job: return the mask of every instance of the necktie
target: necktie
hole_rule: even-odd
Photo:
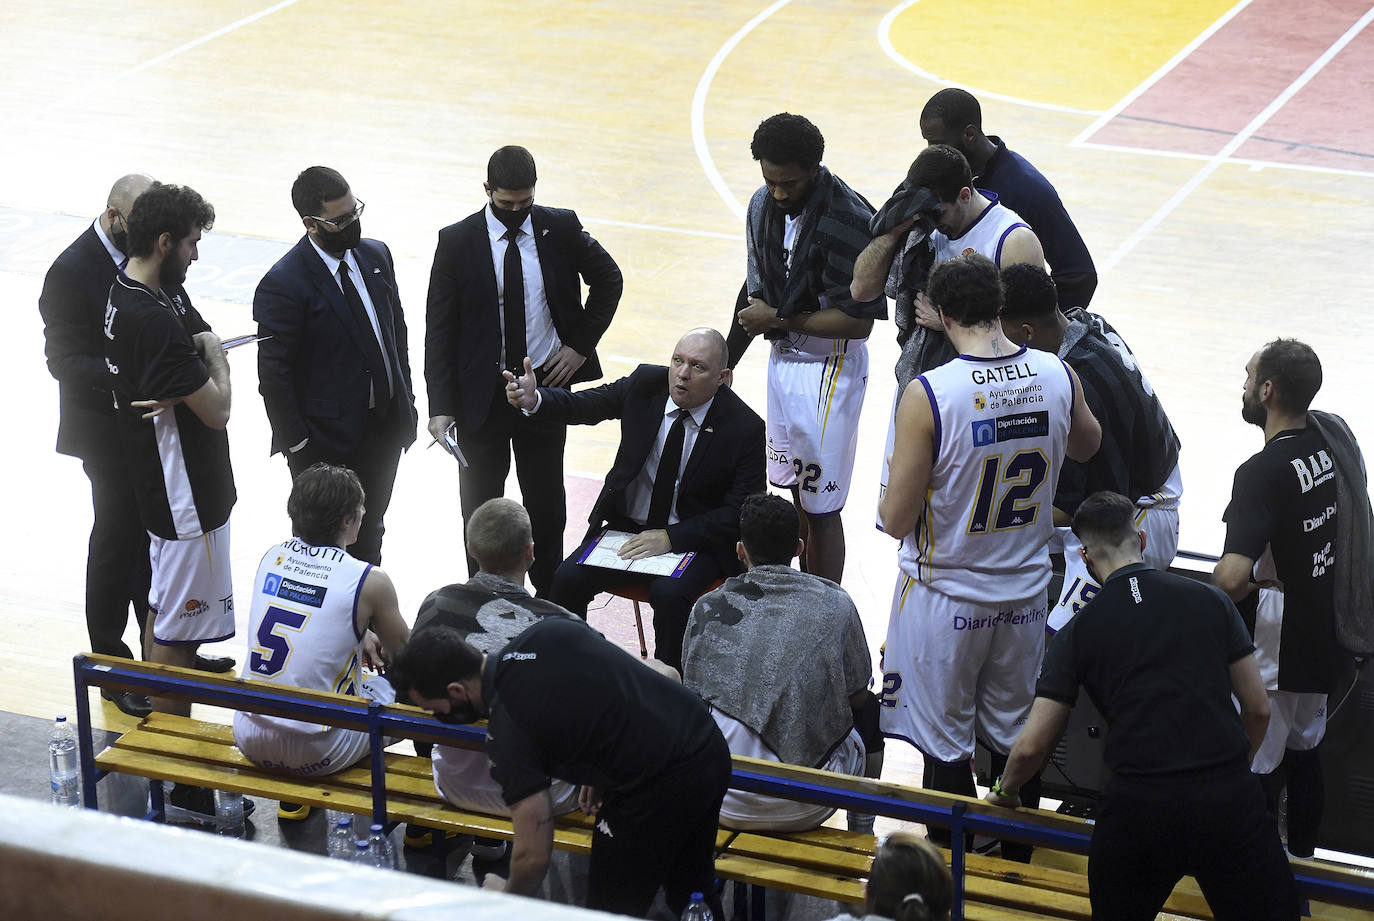
[[[351,277],[351,271],[347,261],[341,261],[339,267],[339,276],[345,299],[365,341],[368,345],[369,359],[374,368],[382,372],[382,382],[387,380],[386,370],[387,366],[378,340],[359,293]],[[373,388],[373,409],[384,415],[389,408],[389,400],[376,400],[377,383],[374,373]]]
[[[667,526],[673,503],[673,497],[677,482],[684,444],[686,410],[679,409],[667,435],[654,479],[647,525],[651,528],[663,528]]]
[[[521,230],[509,229],[505,235],[507,242],[504,265],[503,309],[505,345],[505,367],[518,376],[523,373],[523,364],[527,349],[524,287],[523,282],[523,269],[518,240]]]

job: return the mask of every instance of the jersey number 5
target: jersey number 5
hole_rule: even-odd
[[[1037,448],[1014,453],[1002,471],[1003,455],[992,455],[984,459],[982,472],[968,526],[968,534],[979,534],[1018,528],[1033,524],[1038,514],[1039,502],[1029,502],[1045,480],[1049,467],[1046,457]]]
[[[253,674],[266,677],[271,677],[281,672],[289,658],[291,650],[288,638],[279,629],[298,633],[310,615],[269,605],[260,623],[255,637],[258,645],[249,656],[249,666]]]

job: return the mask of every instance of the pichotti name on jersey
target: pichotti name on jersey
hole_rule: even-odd
[[[971,370],[971,380],[976,385],[1000,384],[1020,380],[1031,380],[1038,376],[1027,361],[1015,364],[987,367],[976,367]]]
[[[339,561],[343,559],[344,553],[340,548],[329,546],[316,546],[304,543],[298,539],[293,539],[283,543],[283,547],[293,553],[310,557],[333,561]]]
[[[1047,608],[1041,607],[1022,612],[1008,611],[981,617],[969,617],[962,615],[953,615],[953,628],[957,631],[976,630],[996,627],[1001,624],[1008,624],[1016,626],[1044,622],[1047,616]]]

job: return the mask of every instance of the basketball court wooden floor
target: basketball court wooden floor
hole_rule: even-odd
[[[0,215],[0,282],[12,328],[0,344],[4,370],[8,525],[0,542],[0,603],[6,615],[0,709],[44,718],[71,708],[70,655],[86,646],[81,597],[90,498],[77,461],[53,454],[57,389],[45,369],[36,299],[47,265],[99,210],[112,179],[134,170],[198,188],[219,213],[186,285],[221,334],[250,331],[251,292],[263,272],[301,232],[288,198],[295,173],[317,161],[341,169],[368,207],[364,231],[391,244],[409,320],[421,415],[424,299],[436,230],[479,208],[486,156],[503,143],[527,145],[539,163],[538,201],[575,209],[625,271],[625,298],[600,349],[609,379],[666,356],[678,334],[693,325],[725,326],[744,269],[742,210],[760,177],[747,143],[759,120],[783,109],[807,114],[827,136],[826,164],[876,203],[884,199],[922,145],[916,116],[941,85],[966,85],[983,101],[984,125],[1051,177],[1094,255],[1102,278],[1092,308],[1110,318],[1139,356],[1183,440],[1182,546],[1218,552],[1232,472],[1262,441],[1238,416],[1244,362],[1277,334],[1308,340],[1324,359],[1326,383],[1315,405],[1343,414],[1367,443],[1374,443],[1374,413],[1368,395],[1370,205],[1374,203],[1374,10],[1366,0],[1147,2],[939,0],[724,2],[363,2],[196,0],[181,4],[13,0],[0,7],[0,115],[5,127]],[[409,614],[433,587],[464,578],[453,462],[422,442],[403,459],[388,524],[385,562]],[[870,527],[895,348],[890,324],[878,324],[870,345],[873,367],[849,506],[847,577],[875,650],[885,630],[897,545]],[[230,436],[240,497],[233,521],[234,569],[241,597],[263,549],[287,534],[285,465],[267,456],[268,436],[250,352],[232,356],[236,398]],[[571,433],[569,550],[618,440],[613,425]],[[763,412],[765,354],[756,347],[738,369],[736,388]],[[626,612],[612,607],[592,620],[628,647],[633,634]],[[242,637],[215,649],[243,659]],[[101,718],[115,726],[123,716],[107,706]]]

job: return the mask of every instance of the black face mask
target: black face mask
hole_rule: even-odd
[[[450,699],[450,710],[446,712],[434,712],[435,718],[446,724],[469,724],[476,721],[481,715],[471,701],[457,702]]]
[[[325,229],[323,224],[316,222],[316,239],[319,245],[324,251],[337,258],[341,257],[346,251],[357,247],[361,238],[361,220],[356,220],[342,230],[336,231],[330,231]]]
[[[121,253],[127,254],[128,248],[128,236],[127,221],[121,213],[120,218],[121,229],[116,231],[112,229],[109,235],[112,243]]]
[[[531,207],[513,210],[509,210],[498,207],[493,202],[491,209],[494,216],[505,226],[509,229],[515,229],[521,226],[531,211]]]

